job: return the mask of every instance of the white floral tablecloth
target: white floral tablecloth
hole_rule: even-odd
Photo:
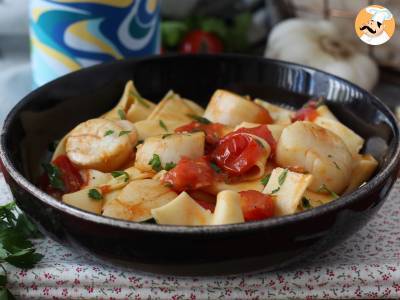
[[[45,255],[43,259],[33,270],[22,270],[8,266],[10,288],[16,297],[24,299],[191,299],[321,299],[400,298],[400,180],[395,186],[389,198],[382,208],[366,227],[344,243],[331,251],[306,263],[298,269],[290,269],[282,271],[249,275],[218,277],[182,277],[146,275],[96,263],[87,256],[79,255],[49,239],[35,241],[39,252]],[[11,199],[8,190],[0,173],[0,195],[3,199]]]

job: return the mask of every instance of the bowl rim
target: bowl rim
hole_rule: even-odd
[[[171,54],[160,56],[156,55],[138,59],[134,58],[105,63],[82,69],[68,74],[58,78],[36,89],[28,94],[19,101],[9,113],[2,127],[0,138],[0,159],[6,171],[19,186],[32,195],[38,200],[55,209],[78,218],[101,225],[116,227],[123,229],[168,234],[206,234],[210,235],[221,234],[232,234],[236,232],[246,232],[260,229],[276,227],[323,215],[342,208],[350,204],[357,199],[365,197],[392,174],[399,166],[400,152],[399,127],[393,113],[379,98],[362,88],[346,80],[329,73],[307,66],[278,60],[239,54],[228,54],[210,55],[206,54],[192,55]],[[165,225],[142,223],[117,219],[94,214],[69,205],[65,204],[44,192],[37,187],[22,175],[14,166],[5,148],[6,138],[9,127],[21,109],[36,98],[41,92],[50,88],[67,78],[73,78],[84,72],[90,72],[106,70],[111,66],[130,64],[148,61],[174,59],[183,59],[181,58],[197,59],[244,59],[269,63],[277,65],[283,65],[288,68],[294,68],[319,73],[351,86],[355,88],[364,94],[368,94],[372,105],[387,117],[392,126],[393,140],[388,148],[390,159],[386,166],[364,185],[349,194],[342,196],[336,201],[308,210],[290,215],[281,216],[259,221],[215,226],[210,225],[198,226]]]

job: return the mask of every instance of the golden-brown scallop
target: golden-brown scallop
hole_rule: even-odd
[[[206,118],[213,122],[221,123],[226,125],[235,126],[243,122],[259,123],[263,124],[268,123],[269,116],[265,109],[261,106],[241,96],[225,90],[217,90],[213,95],[206,109],[204,116]]]
[[[343,141],[336,135],[328,130],[310,122],[296,122],[284,129],[278,143],[276,153],[276,162],[283,167],[300,167],[314,176],[309,190],[318,191],[324,185],[333,192],[338,193],[342,193],[349,183],[352,166],[352,157]]]
[[[92,119],[79,125],[72,130],[67,139],[66,144],[66,152],[69,159],[80,168],[85,169],[93,169],[105,172],[109,172],[119,168],[132,154],[136,140],[136,132],[132,126],[128,127],[127,123],[124,124],[104,119]]]

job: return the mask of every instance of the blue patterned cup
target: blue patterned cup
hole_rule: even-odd
[[[31,55],[34,86],[39,86],[64,74],[92,65],[118,59],[156,54],[160,53],[160,4],[158,0],[32,0],[30,12]]]

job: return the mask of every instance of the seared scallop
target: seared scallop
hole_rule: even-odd
[[[301,168],[313,175],[313,179],[309,189],[313,191],[325,191],[329,190],[336,193],[341,193],[348,186],[352,168],[352,157],[343,141],[336,135],[330,131],[315,124],[308,122],[297,122],[285,128],[281,135],[277,146],[276,155],[276,160],[279,165],[285,167],[294,167]]]
[[[70,132],[66,142],[66,152],[69,159],[80,168],[85,169],[93,169],[105,172],[109,172],[119,168],[131,156],[136,143],[137,135],[133,124],[129,124],[128,120],[123,123],[99,118],[90,120],[80,124]]]

